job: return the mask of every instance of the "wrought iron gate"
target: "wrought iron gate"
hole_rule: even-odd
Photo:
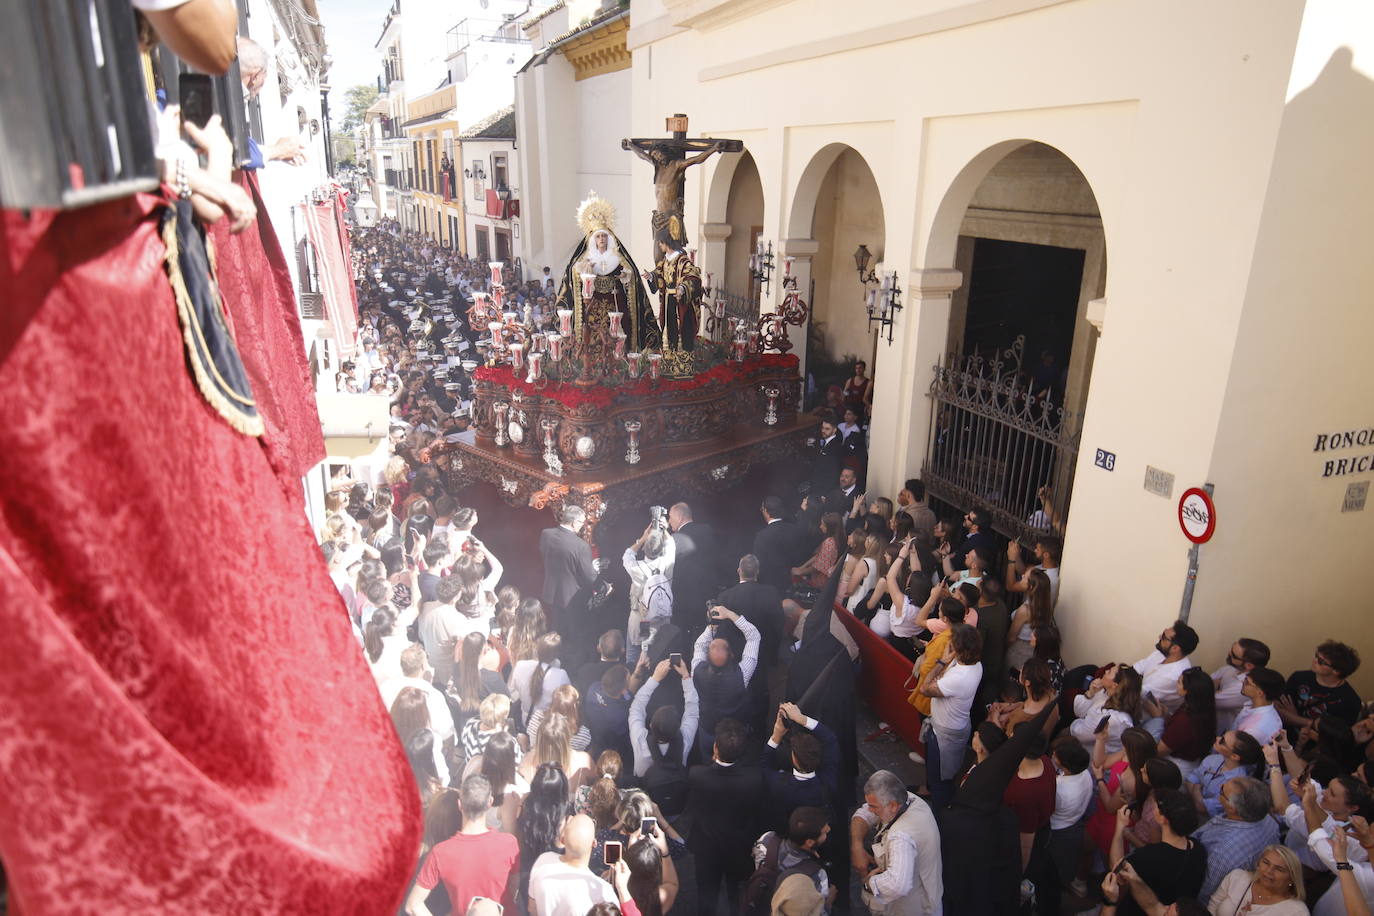
[[[1051,392],[1037,391],[1028,367],[1023,367],[1025,337],[1018,335],[1012,347],[989,359],[979,354],[950,357],[945,364],[936,366],[931,388],[932,430],[923,476],[927,489],[938,499],[966,510],[977,507],[989,510],[995,529],[1010,537],[1028,538],[1061,527],[1066,517],[1080,439],[1082,413],[1069,413]]]

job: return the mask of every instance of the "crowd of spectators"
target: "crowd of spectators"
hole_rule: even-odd
[[[474,532],[478,519],[417,455],[450,426],[408,329],[417,318],[390,301],[413,241],[386,227],[364,239],[365,328],[378,331],[381,366],[402,375],[392,459],[378,479],[337,482],[322,547],[412,766],[426,814],[422,864],[405,902],[409,914],[506,908],[542,916],[666,912],[819,914],[865,906],[876,914],[1057,912],[1363,915],[1373,897],[1370,766],[1374,720],[1348,681],[1361,664],[1356,649],[1332,639],[1317,645],[1310,669],[1283,676],[1258,634],[1239,636],[1211,672],[1197,664],[1205,648],[1185,620],[1169,622],[1139,660],[1068,666],[1056,619],[1062,543],[1056,531],[1003,544],[982,508],[944,517],[915,478],[890,497],[862,491],[863,465],[827,450],[862,430],[857,414],[821,423],[809,488],[795,506],[778,493],[764,496],[750,553],[724,557],[721,537],[684,502],[659,510],[619,559],[630,581],[624,624],[598,633],[591,625],[607,571],[582,537],[586,515],[569,505],[538,541],[546,577],[540,595],[523,594],[504,581],[504,567]],[[910,753],[925,781],[911,786],[887,769],[860,778],[854,724],[858,648],[836,616],[842,606],[913,665],[908,684],[891,683],[924,718],[920,745]],[[448,297],[484,282],[487,268],[421,247],[417,256],[441,282],[420,317],[437,321]],[[452,321],[439,339],[471,339]]]

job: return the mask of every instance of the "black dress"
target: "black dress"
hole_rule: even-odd
[[[1018,911],[1021,870],[1020,850],[1015,817],[1002,803],[1003,796],[1033,738],[1040,732],[1055,705],[1050,704],[1032,719],[1018,725],[1012,737],[969,773],[948,807],[935,813],[940,823],[943,868],[945,912],[965,916],[997,916]]]

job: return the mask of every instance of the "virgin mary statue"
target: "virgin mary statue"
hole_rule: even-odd
[[[604,366],[614,354],[608,313],[622,312],[622,330],[627,336],[626,347],[630,350],[657,350],[661,344],[661,333],[639,272],[630,256],[613,232],[615,217],[614,206],[593,194],[579,206],[578,220],[584,236],[574,250],[564,271],[555,307],[573,311],[574,332],[582,343],[593,369]],[[584,293],[584,274],[592,277],[590,296]]]

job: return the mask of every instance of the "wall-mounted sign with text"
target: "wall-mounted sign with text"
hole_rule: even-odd
[[[1351,449],[1368,449],[1374,446],[1374,427],[1369,427],[1318,434],[1315,440],[1313,452],[1330,452]],[[1322,477],[1327,478],[1374,471],[1374,449],[1361,454],[1327,459],[1324,463]]]

